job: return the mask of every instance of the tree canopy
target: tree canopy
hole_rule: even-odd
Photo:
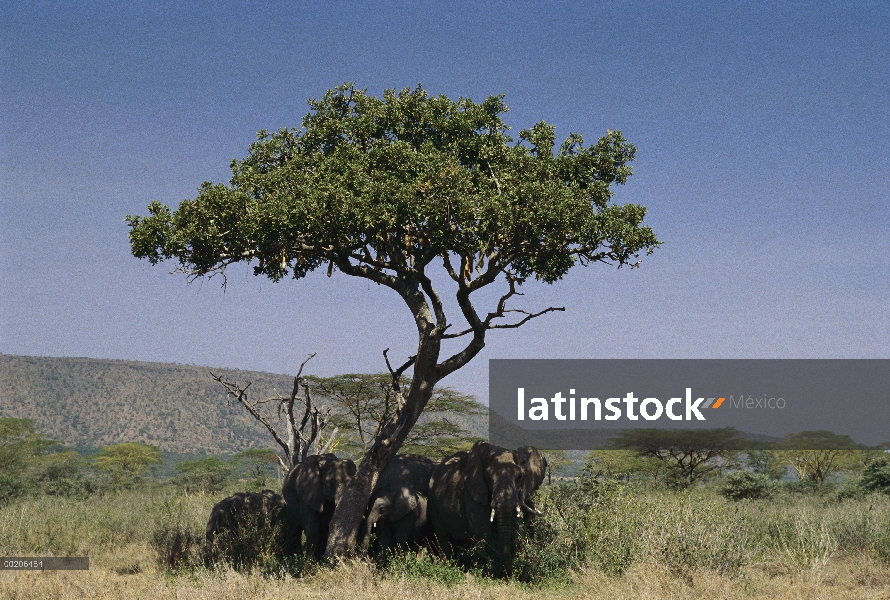
[[[425,267],[436,258],[459,257],[459,267],[447,266],[455,278],[469,283],[474,266],[483,274],[471,292],[504,270],[520,280],[532,276],[547,282],[557,281],[577,260],[625,263],[642,250],[651,251],[658,243],[650,228],[641,225],[646,209],[636,204],[608,205],[612,183],[626,183],[636,149],[617,132],[610,132],[588,148],[579,134],[571,134],[554,154],[555,128],[544,121],[520,132],[515,142],[501,116],[508,110],[501,96],[491,96],[481,103],[429,96],[422,88],[386,91],[381,99],[345,84],[308,103],[313,111],[304,118],[301,128],[259,133],[245,160],[233,160],[231,185],[203,183],[196,199],[183,201],[175,212],[158,202],[151,203],[148,217],[129,216],[133,254],[154,263],[173,257],[193,277],[223,271],[231,263],[257,260],[253,271],[276,281],[290,274],[299,279],[323,264],[391,286],[399,275],[422,276]]]
[[[736,429],[729,427],[695,430],[679,429],[640,429],[624,430],[614,438],[613,444],[615,449],[634,450],[640,457],[648,457],[662,461],[671,470],[666,474],[674,476],[676,485],[686,487],[714,473],[735,465],[738,458],[738,453],[744,446],[744,440]]]
[[[864,448],[846,435],[841,435],[825,430],[817,431],[805,431],[786,435],[777,445],[780,450],[779,455],[794,471],[800,480],[809,480],[816,488],[838,471],[862,469]]]
[[[101,448],[99,452],[92,457],[92,463],[96,468],[108,473],[115,485],[129,485],[135,482],[148,470],[151,465],[161,464],[163,460],[157,447],[137,442],[125,442]]]

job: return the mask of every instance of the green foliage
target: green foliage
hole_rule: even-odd
[[[89,462],[76,452],[69,450],[45,455],[38,460],[35,467],[35,480],[37,491],[51,496],[74,497],[81,497],[96,490],[95,483],[85,477],[85,470]]]
[[[783,461],[781,455],[773,450],[761,450],[747,450],[745,454],[745,463],[750,468],[753,473],[767,477],[773,480],[779,480],[784,476],[787,466]]]
[[[277,455],[273,449],[267,449],[249,448],[234,455],[232,459],[232,464],[238,475],[246,478],[254,484],[262,486],[268,478],[274,476],[278,467]]]
[[[778,453],[784,463],[792,467],[799,480],[807,480],[816,488],[820,487],[826,480],[836,473],[861,469],[864,456],[859,445],[853,442],[849,436],[836,434],[825,430],[807,431],[787,435],[777,446],[783,449]]]
[[[0,418],[0,473],[9,474],[22,471],[34,457],[41,456],[59,446],[58,442],[46,438],[37,432],[33,420],[13,418]]]
[[[27,488],[27,484],[22,477],[7,473],[0,473],[0,508],[11,500],[11,499],[24,494]]]
[[[389,556],[383,569],[385,573],[400,578],[406,578],[423,582],[434,581],[450,587],[465,582],[467,578],[465,571],[456,562],[437,557],[427,552],[416,553],[412,552],[398,552]]]
[[[772,497],[778,491],[775,481],[762,474],[758,474],[747,471],[736,471],[725,476],[720,487],[720,494],[727,499],[736,500],[750,499],[754,500]]]
[[[361,457],[378,434],[384,424],[394,416],[398,403],[390,374],[348,374],[325,378],[307,377],[308,381],[333,403],[335,412],[332,424],[340,429],[337,451],[345,456]],[[487,414],[486,409],[471,396],[460,393],[450,388],[440,386],[436,388],[426,406],[423,417],[411,430],[400,451],[440,458],[474,443],[477,439],[455,421],[469,417]],[[405,390],[410,386],[411,380],[407,378],[401,385]]]
[[[98,469],[107,473],[115,487],[126,487],[138,482],[147,471],[151,465],[163,463],[158,447],[135,442],[126,442],[101,448],[99,452],[92,457],[92,464]]]
[[[867,466],[863,470],[859,483],[862,489],[869,492],[878,492],[886,494],[890,494],[890,458],[883,457],[873,461]]]
[[[471,269],[470,261],[496,260],[522,279],[532,276],[549,283],[560,279],[577,260],[626,263],[641,250],[650,251],[659,244],[649,228],[641,225],[646,210],[638,205],[610,206],[611,184],[626,182],[636,150],[617,132],[610,132],[586,149],[580,135],[572,134],[554,153],[554,127],[543,122],[521,132],[515,143],[500,116],[508,110],[501,96],[491,96],[481,103],[430,96],[422,89],[386,90],[380,99],[347,84],[327,92],[322,99],[309,101],[311,112],[304,117],[301,129],[282,129],[273,134],[261,130],[246,159],[233,161],[231,186],[204,183],[196,199],[183,201],[175,212],[156,201],[149,205],[149,217],[128,216],[132,254],[155,263],[172,257],[195,276],[211,273],[232,262],[258,260],[253,272],[277,281],[291,272],[297,279],[325,264],[344,270],[351,259],[373,266],[375,260],[416,265],[452,253],[465,258],[461,269]]]
[[[32,419],[0,418],[0,506],[15,497],[28,493],[68,496],[80,495],[89,492],[90,486],[83,474],[84,461],[76,452],[64,449],[59,443],[38,433]]]
[[[173,482],[183,487],[186,493],[201,492],[215,492],[220,491],[228,484],[231,479],[233,467],[218,457],[213,456],[205,458],[182,462],[175,466],[177,474]]]
[[[701,430],[651,429],[624,430],[615,437],[613,448],[635,451],[638,456],[652,458],[663,462],[666,468],[666,483],[676,487],[685,488],[714,474],[736,466],[738,459],[738,451],[742,446],[742,440],[738,431],[731,427]]]
[[[582,468],[582,473],[595,478],[622,480],[630,480],[635,477],[640,477],[646,480],[651,480],[652,485],[656,486],[666,480],[670,466],[665,461],[646,455],[641,455],[637,450],[592,450],[585,457],[585,464]]]

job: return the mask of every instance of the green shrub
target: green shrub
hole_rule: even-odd
[[[182,501],[167,500],[162,503],[157,517],[152,535],[152,541],[159,563],[171,571],[175,571],[197,567],[204,562],[204,532],[186,519]]]
[[[24,494],[26,487],[26,483],[22,478],[12,474],[4,473],[0,473],[0,508],[9,503],[10,500]]]
[[[514,579],[531,585],[567,584],[571,579],[570,574],[591,559],[602,570],[611,573],[622,573],[634,560],[636,552],[629,530],[633,527],[632,520],[614,519],[623,496],[625,485],[614,480],[582,476],[575,482],[562,482],[540,489],[536,494],[536,504],[542,515],[528,522],[519,537],[514,564]]]
[[[835,500],[839,502],[850,499],[860,499],[864,497],[867,491],[862,485],[860,480],[856,478],[849,478],[842,481],[831,489]]]
[[[215,536],[211,545],[205,551],[209,553],[205,556],[206,563],[221,561],[228,562],[235,570],[249,570],[253,568],[259,568],[265,572],[269,570],[279,570],[279,562],[284,558],[283,551],[285,544],[285,529],[277,514],[266,514],[251,512],[241,512],[234,516],[235,523],[232,527],[219,531]]]
[[[212,456],[207,458],[181,462],[175,466],[177,475],[174,479],[174,483],[183,487],[187,493],[198,492],[219,492],[228,484],[231,479],[233,467],[218,457]]]
[[[878,492],[890,494],[890,459],[882,457],[866,466],[862,473],[860,480],[860,486],[865,490],[871,492]]]
[[[770,498],[776,493],[776,483],[765,476],[747,471],[739,471],[728,474],[724,479],[720,489],[720,494],[728,499],[737,501],[747,499],[753,499],[751,500]]]
[[[457,562],[434,556],[426,552],[417,553],[413,552],[399,552],[390,555],[383,570],[387,575],[423,581],[434,581],[450,587],[466,581],[467,577],[464,569],[459,566]]]
[[[118,444],[102,447],[99,452],[91,457],[94,467],[106,473],[113,488],[128,488],[140,482],[142,477],[147,473],[151,466],[161,464],[163,460],[158,447],[136,442],[126,442]]]

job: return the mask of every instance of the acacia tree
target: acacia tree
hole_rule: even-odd
[[[610,204],[613,184],[624,184],[630,173],[635,149],[617,132],[610,131],[595,144],[585,147],[581,135],[571,134],[555,152],[555,128],[542,121],[512,138],[502,116],[508,109],[499,95],[480,102],[429,95],[422,88],[386,91],[380,99],[348,84],[328,91],[321,100],[313,100],[300,128],[260,132],[244,160],[233,160],[230,185],[203,183],[196,199],[183,201],[175,211],[157,201],[150,203],[148,217],[128,216],[132,253],[154,264],[173,257],[189,279],[220,274],[236,262],[252,263],[254,273],[278,281],[291,274],[296,280],[319,268],[368,279],[395,292],[411,311],[418,334],[417,353],[391,372],[399,406],[364,456],[355,478],[346,488],[332,518],[327,556],[342,555],[352,550],[361,516],[378,476],[414,426],[440,380],[468,363],[484,346],[488,330],[520,327],[531,319],[561,308],[551,307],[535,311],[507,307],[530,277],[552,284],[576,264],[605,263],[636,266],[640,251],[651,252],[659,243],[650,228],[643,225],[644,206]],[[463,325],[453,329],[431,271],[442,267],[456,299]],[[485,311],[478,307],[473,295],[495,283],[503,286],[499,299]],[[414,368],[410,385],[404,393],[398,381],[407,368]],[[442,355],[444,341],[462,339],[463,343]]]
[[[659,429],[653,428],[624,430],[613,438],[613,448],[620,450],[632,450],[639,456],[662,461],[667,468],[665,475],[674,477],[676,485],[685,488],[715,473],[720,473],[737,464],[739,451],[744,445],[743,439],[738,431],[731,427],[695,430],[675,429]],[[657,479],[657,473],[649,472]]]
[[[331,423],[337,426],[342,436],[338,441],[338,448],[346,448],[360,457],[364,455],[398,408],[398,399],[389,374],[346,374],[326,378],[306,377],[334,406]],[[487,414],[487,409],[472,397],[442,386],[436,388],[424,411],[424,418],[413,427],[402,445],[402,451],[422,455],[443,457],[463,448],[467,448],[480,438],[473,437],[449,416],[468,417]]]
[[[92,463],[96,468],[106,472],[110,475],[112,483],[116,486],[124,486],[134,484],[152,465],[159,464],[163,462],[159,449],[155,446],[137,442],[125,442],[114,445],[102,447],[99,452],[92,457]]]
[[[799,480],[809,480],[817,488],[832,475],[840,471],[862,468],[863,458],[862,448],[846,435],[841,435],[825,430],[819,430],[788,434],[777,445],[780,450],[778,456],[786,464],[792,467]]]

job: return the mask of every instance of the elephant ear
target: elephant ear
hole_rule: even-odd
[[[301,501],[308,505],[311,509],[317,512],[322,512],[324,505],[324,497],[318,456],[310,456],[300,465],[293,482],[295,490]]]
[[[524,473],[524,489],[526,496],[539,488],[545,478],[547,463],[541,452],[536,448],[532,446],[526,446],[519,448],[516,452],[520,458],[520,464],[522,465]]]
[[[485,442],[478,442],[472,447],[467,460],[465,483],[465,491],[473,501],[485,505],[490,504],[490,492],[488,484],[485,478],[485,471],[491,451],[489,444]]]
[[[416,510],[418,505],[418,499],[416,494],[403,487],[393,498],[392,504],[390,510],[388,520],[393,521],[400,520],[405,517],[410,513]]]

